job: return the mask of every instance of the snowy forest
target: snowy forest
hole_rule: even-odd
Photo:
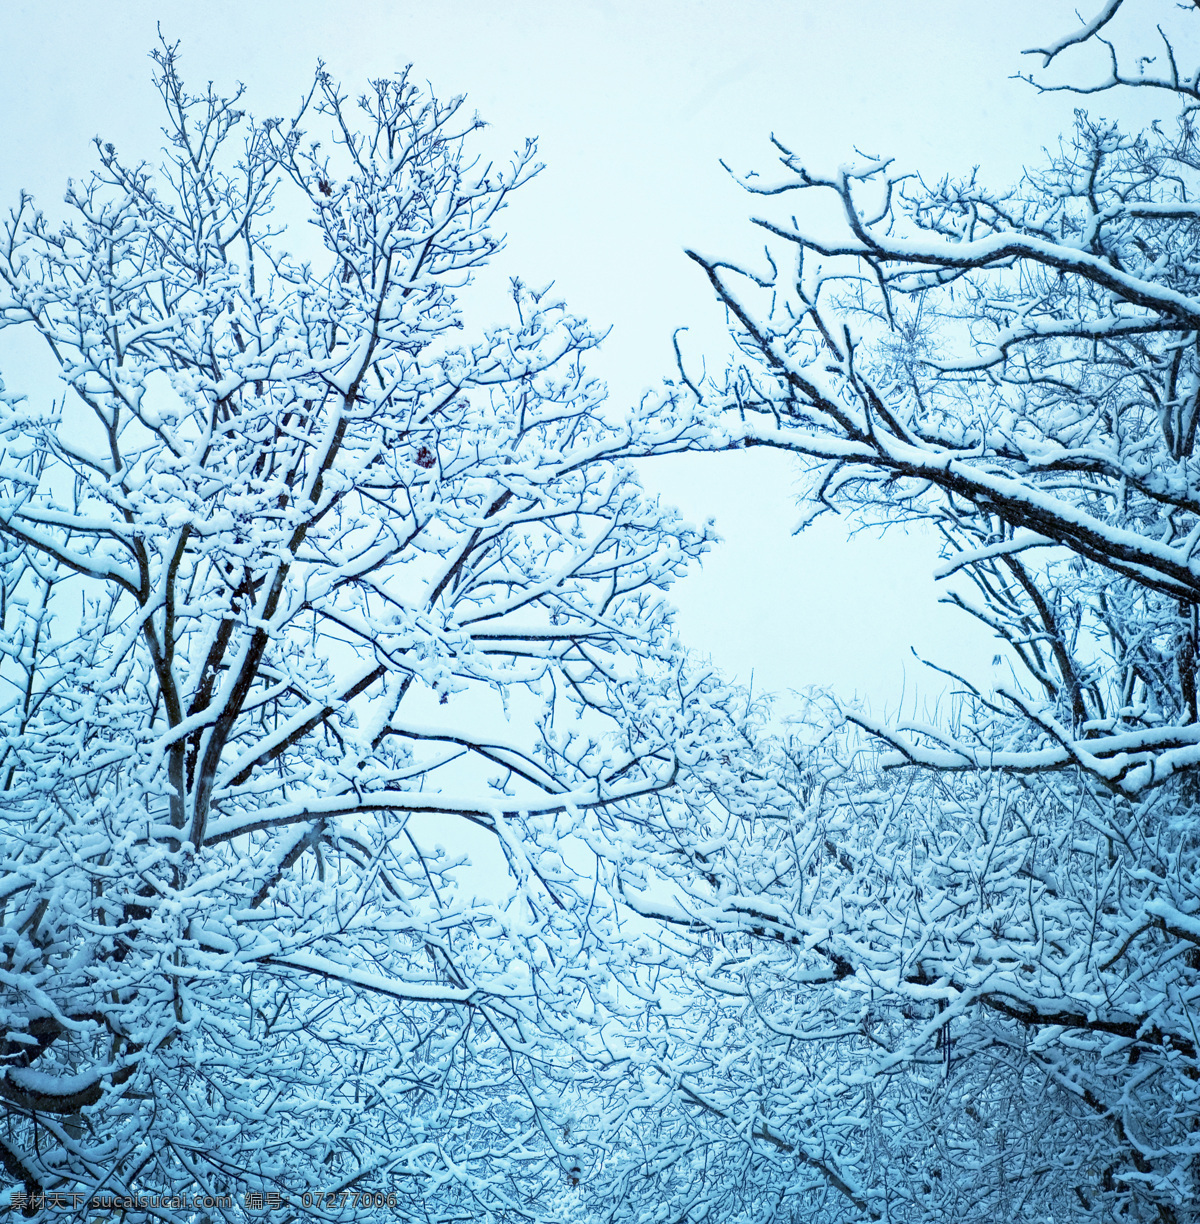
[[[479,152],[482,124],[461,97],[438,98],[414,69],[363,85],[319,69],[291,117],[254,119],[252,93],[189,83],[184,47],[163,38],[152,57],[165,148],[126,153],[98,138],[92,168],[48,211],[24,193],[0,217],[0,336],[37,344],[56,373],[49,395],[0,385],[0,1073],[2,1205],[21,1218],[202,1224],[391,1218],[428,1224],[785,1224],[1200,1221],[1200,455],[1200,2],[1111,0],[1020,61],[1028,90],[1075,95],[1075,122],[1011,184],[922,176],[853,150],[832,170],[776,139],[773,162],[730,176],[749,219],[725,254],[689,249],[699,305],[728,324],[727,350],[698,349],[680,318],[673,368],[646,372],[655,389],[633,403],[610,395],[594,368],[603,335],[548,289],[513,278],[494,318],[478,294],[539,160],[532,141],[501,162]],[[834,513],[892,536],[936,534],[944,597],[995,643],[976,676],[931,669],[950,695],[930,720],[880,717],[842,693],[764,694],[726,676],[680,636],[670,591],[718,542],[645,487],[657,459],[761,447],[793,457],[802,525]]]

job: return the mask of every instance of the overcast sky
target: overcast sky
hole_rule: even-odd
[[[511,238],[498,275],[555,282],[574,310],[613,331],[594,367],[619,398],[636,396],[671,370],[671,331],[687,325],[694,352],[719,343],[721,316],[683,246],[749,258],[757,242],[745,220],[754,206],[719,167],[769,169],[771,131],[819,166],[845,161],[855,147],[932,175],[980,168],[991,182],[1007,182],[1064,128],[1076,101],[1065,95],[1040,96],[1010,76],[1034,65],[1019,52],[1075,28],[1074,5],[1059,0],[721,0],[425,0],[421,3],[287,0],[5,2],[0,104],[0,203],[6,208],[24,186],[53,212],[67,178],[91,167],[91,136],[112,140],[126,159],[155,157],[160,142],[148,56],[157,32],[182,42],[184,75],[196,86],[247,84],[246,108],[259,115],[288,115],[321,58],[349,90],[411,62],[440,95],[462,93],[490,125],[485,139],[497,152],[537,135],[546,171],[516,198],[503,220]],[[909,648],[956,668],[991,657],[991,645],[956,613],[936,605],[935,546],[928,539],[848,538],[836,520],[796,538],[792,469],[781,455],[742,454],[649,465],[645,477],[694,519],[714,516],[726,541],[676,593],[685,638],[761,689],[825,685],[869,696],[876,710],[895,709],[902,689],[935,693],[942,685],[915,664]]]

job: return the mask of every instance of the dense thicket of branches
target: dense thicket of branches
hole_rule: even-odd
[[[854,738],[831,729],[823,742],[777,758],[774,776],[791,779],[792,811],[704,826],[705,871],[679,904],[693,942],[676,963],[671,991],[681,1002],[676,1015],[658,1014],[644,1055],[640,1097],[626,1099],[630,1117],[614,1158],[629,1203],[666,1202],[684,1219],[783,1220],[1193,1219],[1197,1192],[1196,919],[1183,913],[1197,889],[1193,831],[1180,826],[1181,803],[1165,786],[1137,805],[1061,776],[1053,786],[995,771],[956,775],[889,770]]]

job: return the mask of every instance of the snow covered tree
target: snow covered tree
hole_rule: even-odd
[[[1111,69],[1092,91],[1151,90],[1180,103],[1178,115],[1137,134],[1081,111],[1057,152],[1006,192],[948,179],[929,187],[880,158],[821,174],[780,144],[778,175],[741,180],[763,202],[766,261],[753,268],[691,251],[729,315],[740,354],[724,378],[692,376],[684,359],[678,396],[694,403],[715,447],[771,446],[796,454],[808,478],[808,514],[839,508],[886,528],[922,521],[942,534],[950,599],[1004,642],[1012,678],[988,690],[961,680],[958,711],[943,724],[884,724],[852,709],[847,718],[888,747],[879,760],[847,738],[797,757],[792,816],[768,810],[695,879],[686,908],[713,945],[687,990],[710,997],[704,1021],[680,1022],[674,1094],[679,1122],[655,1169],[677,1201],[701,1203],[697,1171],[723,1161],[721,1218],[1194,1220],[1200,1196],[1200,879],[1197,606],[1200,602],[1200,150],[1194,125],[1200,68],[1182,62],[1200,12],[1162,4],[1162,42],[1131,71],[1109,36],[1122,19],[1122,0],[1112,0],[1081,30],[1038,52],[1044,67],[1077,45],[1103,48]],[[840,237],[829,226],[831,198],[845,222]]]
[[[172,46],[154,55],[169,144],[158,168],[98,143],[99,169],[69,189],[61,223],[22,197],[0,232],[0,324],[43,339],[66,394],[4,394],[0,416],[0,674],[3,678],[0,825],[0,1091],[6,1113],[0,1160],[30,1214],[65,1206],[93,1219],[89,1195],[166,1195],[179,1202],[133,1206],[122,1218],[241,1218],[244,1192],[278,1194],[309,1218],[358,1217],[355,1204],[330,1192],[380,1195],[419,1218],[561,1217],[580,1180],[582,1093],[602,1021],[620,1011],[659,953],[621,930],[616,906],[623,875],[663,849],[654,821],[706,769],[740,777],[733,699],[714,679],[687,671],[662,591],[707,545],[707,536],[643,493],[626,458],[675,446],[678,426],[647,409],[612,413],[583,363],[597,336],[547,295],[514,284],[510,325],[464,331],[460,292],[500,246],[495,216],[536,169],[532,144],[501,166],[470,153],[476,121],[401,76],[374,82],[355,106],[321,70],[296,120],[252,122],[233,98],[186,92]]]
[[[736,322],[738,341],[753,360],[738,366],[725,386],[692,387],[705,402],[730,409],[728,446],[776,446],[803,457],[809,473],[813,516],[837,504],[887,523],[925,519],[945,535],[950,558],[942,576],[961,571],[976,587],[975,601],[950,596],[1010,644],[1045,701],[1002,689],[1008,707],[1027,717],[1044,746],[997,759],[994,748],[923,733],[927,748],[895,740],[909,758],[948,769],[1000,764],[1027,772],[1080,768],[1130,797],[1200,764],[1194,610],[1200,591],[1194,449],[1200,413],[1200,365],[1195,344],[1200,315],[1193,281],[1200,207],[1194,201],[1198,159],[1190,108],[1172,130],[1125,136],[1116,124],[1079,113],[1076,128],[1049,165],[1007,192],[947,179],[930,190],[877,159],[822,177],[781,146],[782,180],[744,179],[746,189],[767,198],[833,194],[847,225],[843,241],[807,232],[801,220],[754,219],[765,232],[793,250],[792,267],[760,275],[691,251]],[[1196,89],[1180,83],[1179,92],[1189,106]]]

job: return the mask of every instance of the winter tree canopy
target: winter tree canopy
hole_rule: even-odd
[[[11,385],[0,396],[0,871],[1,1165],[29,1216],[240,1222],[268,1194],[293,1219],[357,1219],[363,1204],[406,1220],[632,1224],[1196,1220],[1200,1189],[1200,870],[1198,866],[1200,515],[1200,154],[1194,129],[1200,66],[1186,61],[1200,13],[1166,5],[1157,52],[1123,51],[1128,3],[1112,0],[1089,22],[1036,53],[1037,73],[1098,49],[1106,63],[1070,133],[1008,190],[950,178],[930,184],[874,157],[822,172],[780,142],[774,171],[743,176],[766,252],[754,265],[689,251],[730,320],[736,358],[722,375],[681,346],[679,376],[635,406],[612,404],[586,364],[600,337],[547,291],[512,283],[508,321],[474,321],[502,210],[538,169],[532,144],[500,164],[483,156],[479,121],[399,74],[352,100],[321,70],[294,119],[252,120],[236,96],[187,92],[174,46],[155,54],[166,159],[129,160],[106,142],[58,218],[22,196],[0,227],[0,327],[39,342],[57,373],[56,396]],[[766,445],[798,458],[806,520],[832,509],[892,531],[938,531],[948,598],[998,638],[995,684],[955,678],[959,697],[942,719],[890,721],[821,693],[775,717],[683,651],[666,592],[713,540],[642,489],[633,460]],[[1132,88],[1175,109],[1142,132],[1103,116]],[[94,1195],[144,1196],[135,1207],[93,1208]]]

